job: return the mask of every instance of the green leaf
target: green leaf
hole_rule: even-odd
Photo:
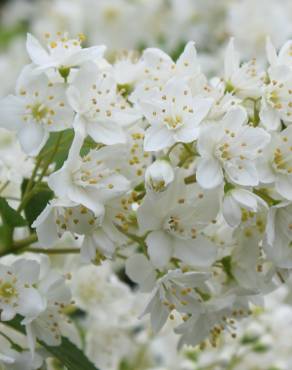
[[[50,346],[41,341],[37,342],[50,353],[52,357],[56,358],[67,370],[98,370],[89,360],[82,351],[75,346],[71,341],[64,337],[62,337],[62,341],[60,346]],[[5,323],[14,329],[24,334],[25,334],[25,328],[21,324],[22,319],[19,315],[11,321]]]
[[[12,246],[13,240],[13,228],[6,224],[2,224],[4,225],[0,225],[0,252],[1,254],[6,251]]]
[[[270,348],[268,345],[260,343],[258,343],[252,347],[252,350],[257,353],[263,353],[267,352]]]
[[[226,274],[227,275],[229,279],[233,280],[234,278],[233,274],[232,273],[232,266],[231,257],[229,256],[225,256],[227,257],[222,258],[220,262],[222,263],[223,269]]]
[[[41,186],[37,192],[31,196],[29,200],[26,204],[24,208],[25,217],[30,227],[32,224],[39,215],[41,213],[48,203],[53,197],[53,192],[48,188],[46,184],[39,184]],[[22,195],[25,191],[25,189],[28,183],[28,179],[25,179],[22,184]]]
[[[54,157],[52,163],[55,163],[55,170],[60,169],[68,156],[68,153],[72,143],[74,135],[74,131],[72,129],[68,129],[63,132],[61,141],[58,149],[57,152]],[[53,132],[52,134],[51,132],[49,139],[39,155],[41,156],[50,156],[55,147],[58,140],[59,134],[59,132]]]
[[[3,223],[6,224],[11,227],[19,227],[26,226],[27,224],[26,220],[15,210],[9,205],[6,199],[0,197],[0,212],[2,219]]]
[[[257,342],[259,338],[257,335],[249,335],[247,334],[243,336],[240,342],[244,345],[248,345],[253,344]]]

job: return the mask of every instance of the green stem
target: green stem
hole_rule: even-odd
[[[57,153],[59,146],[60,145],[63,134],[63,132],[60,132],[57,139],[56,143],[51,155],[46,162],[38,179],[36,183],[36,185],[41,182],[41,181],[46,174],[49,167],[54,158]]]
[[[30,180],[29,179],[28,187],[31,182],[31,184],[29,190],[24,193],[22,200],[17,210],[19,212],[21,212],[25,207],[28,202],[35,193],[36,187],[39,186],[43,178],[46,174],[48,169],[54,158],[57,152],[62,138],[63,132],[60,132],[56,143],[54,149],[45,164],[39,177],[35,183],[36,184],[32,185],[38,168],[39,168],[41,161],[40,157],[37,162],[35,170]]]
[[[18,352],[23,352],[24,350],[24,348],[23,348],[17,344],[9,337],[4,333],[2,332],[0,332],[0,335],[7,340],[10,344],[12,349],[16,350]]]
[[[0,255],[0,257],[2,257],[9,254],[14,253],[20,252],[23,249],[29,246],[33,243],[37,241],[38,239],[36,234],[32,234],[27,237],[23,239],[15,241],[13,243],[10,249],[3,251]]]
[[[36,234],[32,234],[27,237],[23,239],[16,241],[14,241],[13,246],[14,249],[17,249],[25,247],[37,241],[38,239]]]
[[[70,254],[78,254],[80,253],[80,249],[76,248],[71,248],[53,249],[35,248],[29,248],[24,251],[28,252],[37,253],[41,253],[49,255],[53,255]]]

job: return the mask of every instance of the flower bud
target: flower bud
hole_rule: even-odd
[[[145,173],[145,185],[147,190],[151,192],[158,193],[165,191],[168,186],[174,179],[174,172],[172,166],[167,161],[163,160],[157,160],[148,167]]]

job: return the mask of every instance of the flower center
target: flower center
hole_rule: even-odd
[[[183,125],[183,121],[181,116],[180,115],[177,115],[173,116],[169,116],[165,118],[164,117],[164,121],[168,128],[173,130],[174,129]]]
[[[48,112],[48,108],[44,106],[44,105],[40,103],[37,103],[33,105],[31,109],[31,113],[35,121],[39,122],[41,121],[47,116]]]
[[[13,284],[9,282],[6,282],[0,285],[0,297],[7,298],[11,298],[17,295],[17,291],[13,285]]]

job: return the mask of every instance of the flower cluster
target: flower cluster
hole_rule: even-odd
[[[28,168],[24,171],[19,200],[10,205],[6,202],[1,215],[4,226],[24,227],[25,239],[18,240],[16,232],[4,245],[3,255],[37,243],[31,251],[58,252],[57,244],[69,236],[74,244],[73,253],[79,250],[83,262],[101,264],[106,259],[113,261],[125,260],[126,275],[150,298],[141,315],[149,314],[154,332],[161,330],[168,319],[176,321],[175,332],[180,336],[179,345],[205,345],[208,341],[215,348],[223,331],[236,338],[236,321],[250,315],[254,306],[262,304],[263,297],[287,279],[292,267],[292,60],[292,42],[288,40],[278,52],[268,38],[266,44],[268,65],[264,70],[255,59],[242,63],[232,38],[226,50],[223,75],[207,78],[201,70],[194,42],[188,42],[177,61],[156,47],[145,49],[140,56],[126,55],[122,61],[106,59],[104,45],[82,48],[83,35],[70,39],[67,34],[47,34],[44,45],[28,33],[26,47],[32,63],[24,67],[18,79],[15,92],[0,101],[0,126],[16,134]],[[1,320],[11,320],[17,313],[23,317],[31,343],[37,339],[53,346],[60,342],[58,318],[70,301],[70,294],[63,277],[51,272],[48,266],[42,273],[38,262],[21,259],[8,266],[0,266],[0,300]],[[7,177],[0,191],[7,190],[11,180]]]

